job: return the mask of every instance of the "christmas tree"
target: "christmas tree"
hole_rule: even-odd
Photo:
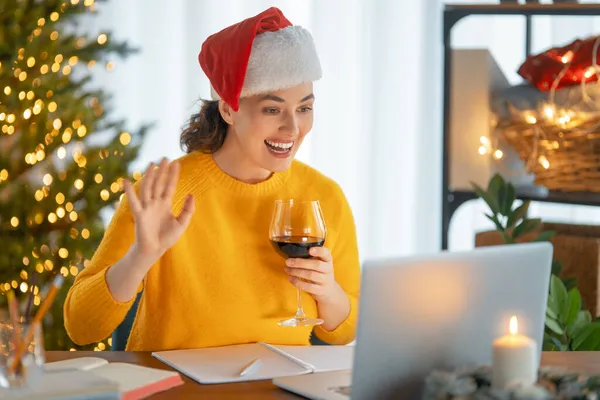
[[[46,289],[57,272],[65,276],[65,282],[44,322],[44,339],[47,350],[68,349],[109,349],[110,340],[83,347],[75,345],[66,334],[63,321],[64,298],[76,275],[89,262],[103,235],[106,222],[101,219],[101,211],[116,206],[123,192],[122,179],[140,179],[139,172],[130,173],[128,165],[136,158],[141,141],[148,127],[144,126],[133,132],[127,130],[124,121],[112,120],[108,106],[109,96],[100,89],[93,87],[93,73],[98,68],[113,69],[115,58],[124,59],[136,50],[125,42],[117,43],[106,33],[90,35],[81,33],[81,17],[96,13],[94,0],[0,0],[0,295],[0,306],[6,308],[6,292],[14,291],[21,307],[22,314],[33,315],[42,300]]]

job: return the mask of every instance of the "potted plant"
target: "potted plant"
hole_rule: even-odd
[[[549,283],[549,294],[546,315],[543,349],[551,351],[579,351],[600,350],[600,321],[593,319],[589,310],[584,310],[580,292],[577,287],[577,280],[573,277],[560,277],[562,265],[560,261],[555,259],[552,265],[552,271]],[[497,174],[492,177],[485,189],[472,182],[470,182],[477,196],[484,200],[489,210],[485,215],[494,225],[497,232],[505,244],[511,244],[530,241],[551,241],[556,232],[540,229],[542,222],[540,218],[528,218],[527,213],[530,203],[529,199],[516,207],[515,203],[517,199],[515,188],[511,183],[504,180],[501,175]]]

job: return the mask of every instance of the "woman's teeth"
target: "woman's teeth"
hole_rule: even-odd
[[[265,140],[265,144],[266,144],[270,151],[275,152],[273,153],[284,154],[290,152],[294,142],[290,142],[284,143],[274,142],[267,140]]]
[[[288,149],[292,147],[294,143],[292,142],[286,143],[282,143],[274,142],[267,140],[265,140],[266,143],[273,147],[276,147],[284,149]]]

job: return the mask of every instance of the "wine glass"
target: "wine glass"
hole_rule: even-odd
[[[285,258],[310,258],[309,249],[316,246],[323,246],[326,238],[326,228],[319,201],[299,201],[291,199],[289,200],[276,200],[271,222],[269,236],[272,244],[278,254]],[[279,326],[311,326],[323,324],[323,319],[306,317],[302,305],[300,289],[297,289],[297,311],[295,316],[278,322]]]

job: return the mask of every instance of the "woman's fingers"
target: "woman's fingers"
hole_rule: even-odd
[[[178,222],[184,227],[188,225],[194,212],[195,207],[194,202],[194,196],[190,194],[186,197],[182,210],[177,218]]]
[[[153,199],[161,199],[168,178],[167,177],[169,170],[169,166],[166,158],[163,158],[159,164],[156,174],[156,178],[153,185],[152,194]]]
[[[180,166],[178,162],[174,162],[170,165],[169,165],[166,183],[163,193],[161,194],[162,198],[167,199],[171,199],[175,193],[176,187],[179,177]]]
[[[320,285],[325,284],[326,275],[324,273],[313,270],[309,270],[305,269],[285,267],[285,272],[292,276]]]
[[[131,210],[132,210],[133,214],[136,214],[142,211],[142,206],[132,185],[129,180],[124,180],[124,182],[123,182],[126,195],[128,199]]]
[[[151,192],[153,184],[153,176],[155,173],[154,163],[152,161],[148,167],[142,179],[140,190],[140,194],[141,200],[143,205],[147,204],[152,198],[152,192]]]

